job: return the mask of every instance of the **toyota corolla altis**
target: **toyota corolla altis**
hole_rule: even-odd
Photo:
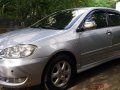
[[[98,65],[113,59],[120,57],[120,13],[114,9],[102,8],[78,8],[74,9],[69,9],[56,12],[42,19],[28,28],[13,31],[1,34],[0,37],[0,85],[11,88],[20,88],[33,86],[43,84],[47,89],[54,90],[60,89],[62,90],[67,88],[75,74],[81,72]]]

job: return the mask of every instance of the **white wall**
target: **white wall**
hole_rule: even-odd
[[[118,2],[116,2],[116,10],[120,11],[120,1]]]

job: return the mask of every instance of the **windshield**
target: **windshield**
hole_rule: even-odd
[[[74,23],[77,19],[79,19],[81,15],[86,11],[82,9],[75,9],[71,10],[65,10],[58,12],[52,14],[42,19],[30,27],[35,28],[41,28],[50,29],[54,29],[57,30],[55,29],[61,30],[70,28]]]

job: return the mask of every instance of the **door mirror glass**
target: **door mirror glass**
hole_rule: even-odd
[[[96,25],[95,21],[86,21],[83,26],[83,29],[86,29],[84,30],[89,29],[95,29],[97,27],[97,23]]]

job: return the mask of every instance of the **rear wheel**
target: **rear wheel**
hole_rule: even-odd
[[[51,60],[51,61],[48,65],[45,73],[44,80],[44,84],[46,88],[50,90],[54,90],[59,89],[57,90],[62,90],[66,89],[73,77],[75,69],[74,71],[74,65],[73,61],[71,57],[67,55],[59,55],[57,56]]]

